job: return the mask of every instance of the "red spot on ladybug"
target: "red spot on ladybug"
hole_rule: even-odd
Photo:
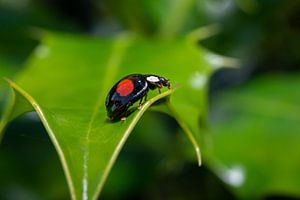
[[[132,81],[133,80],[126,79],[122,81],[117,85],[116,91],[119,95],[124,97],[130,95],[128,94],[132,93],[133,89],[134,89],[134,85]]]

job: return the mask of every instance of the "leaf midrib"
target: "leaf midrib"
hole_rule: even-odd
[[[84,143],[86,147],[83,158],[84,164],[83,168],[83,172],[82,187],[83,187],[82,196],[84,200],[88,199],[88,186],[86,185],[88,181],[88,171],[89,149],[89,141],[90,135],[94,126],[94,122],[102,104],[103,104],[106,93],[108,87],[109,88],[114,79],[115,78],[123,58],[126,52],[128,39],[121,36],[115,42],[112,49],[111,57],[108,60],[106,68],[105,66],[106,71],[104,75],[99,76],[99,80],[101,80],[102,89],[98,97],[92,110],[90,121],[88,124]],[[102,80],[100,79],[103,78]]]

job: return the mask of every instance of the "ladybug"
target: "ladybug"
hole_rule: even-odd
[[[155,75],[132,74],[123,78],[114,85],[111,89],[107,96],[105,104],[108,116],[110,120],[114,121],[119,119],[124,120],[130,111],[128,111],[129,107],[139,100],[139,107],[141,106],[143,99],[146,101],[149,89],[153,90],[158,88],[160,94],[160,89],[164,87],[170,88],[170,84],[169,80],[163,77]]]

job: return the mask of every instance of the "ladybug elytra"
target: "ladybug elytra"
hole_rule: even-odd
[[[166,87],[170,88],[170,84],[169,80],[163,77],[155,75],[132,74],[123,78],[114,85],[111,89],[106,99],[105,105],[107,110],[107,114],[110,120],[116,120],[121,119],[127,116],[129,107],[139,100],[139,106],[142,104],[143,98],[146,102],[147,94],[150,88],[152,90],[158,88],[159,92],[161,88]]]

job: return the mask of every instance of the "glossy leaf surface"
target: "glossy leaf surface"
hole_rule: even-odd
[[[299,186],[300,182],[300,175],[299,170],[300,164],[299,160],[300,126],[300,109],[299,105],[300,95],[297,91],[300,84],[299,74],[287,75],[274,74],[256,79],[244,86],[218,96],[218,101],[214,103],[214,115],[212,128],[214,144],[214,153],[212,158],[215,162],[216,171],[224,181],[231,185],[240,196],[256,198],[270,194],[277,193],[282,195],[289,194],[300,194]]]
[[[129,116],[125,122],[111,123],[107,121],[106,112],[104,105],[106,95],[113,84],[125,75],[132,73],[157,74],[169,78],[173,86],[178,88],[173,94],[169,106],[180,124],[186,132],[196,151],[199,163],[200,163],[198,116],[205,117],[206,107],[205,93],[209,75],[218,67],[224,63],[222,58],[212,54],[203,49],[199,48],[189,40],[185,39],[173,41],[164,41],[135,39],[124,36],[102,39],[59,34],[47,34],[28,62],[27,66],[14,81],[9,83],[15,92],[15,97],[11,104],[5,117],[2,121],[0,128],[3,129],[8,122],[25,112],[35,110],[40,117],[60,157],[67,179],[71,193],[72,199],[95,199],[99,194],[109,172],[127,138],[144,111],[154,102],[171,94],[172,90],[167,90],[159,95],[154,91],[149,92],[149,96],[141,111]]]

